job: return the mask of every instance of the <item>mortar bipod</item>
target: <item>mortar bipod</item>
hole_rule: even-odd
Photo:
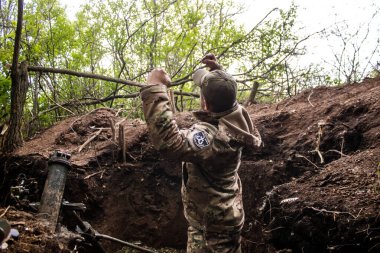
[[[94,246],[99,253],[105,253],[105,251],[99,242],[100,239],[104,239],[119,243],[131,248],[144,252],[153,253],[159,253],[156,251],[152,250],[121,240],[107,235],[98,233],[88,222],[82,220],[79,216],[74,210],[73,214],[78,223],[77,232],[81,234],[85,240],[86,240]]]

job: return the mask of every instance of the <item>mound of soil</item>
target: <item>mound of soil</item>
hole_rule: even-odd
[[[240,172],[242,181],[246,220],[243,232],[243,252],[376,252],[380,245],[379,213],[380,171],[379,162],[380,142],[380,79],[366,79],[363,83],[337,87],[321,87],[305,91],[294,97],[272,105],[257,104],[246,108],[263,136],[264,146],[261,150],[244,150]],[[115,110],[101,108],[82,116],[66,119],[28,141],[11,156],[0,156],[2,186],[0,199],[3,206],[14,206],[13,212],[22,212],[35,216],[28,204],[40,199],[47,173],[47,160],[52,151],[59,150],[71,153],[72,168],[69,172],[64,195],[65,200],[76,203],[83,202],[88,209],[80,216],[99,232],[127,241],[138,241],[155,248],[169,247],[184,250],[186,242],[186,227],[180,195],[181,177],[181,163],[168,161],[153,149],[149,141],[146,125],[142,121],[119,118]],[[116,136],[121,125],[125,128],[126,162],[121,162],[120,150]],[[188,127],[196,121],[190,113],[179,113],[175,116],[180,127]],[[10,250],[16,252],[21,245],[28,244],[24,230],[20,229],[20,238],[14,241]],[[57,241],[56,245],[48,246],[54,251],[63,251],[76,245]],[[30,191],[22,196],[15,196],[10,187],[22,185]],[[119,243],[101,242],[110,253],[123,248]],[[60,222],[72,232],[76,225],[65,218]],[[35,235],[45,239],[53,237],[40,228]],[[26,218],[30,222],[39,226],[37,220]],[[46,252],[45,248],[38,250],[33,248],[35,252]],[[15,220],[10,216],[6,216],[11,221]]]
[[[380,148],[372,148],[334,161],[314,175],[305,175],[286,184],[277,187],[267,194],[262,210],[261,217],[265,223],[264,227],[266,232],[270,231],[267,239],[278,249],[288,248],[295,252],[378,252],[380,248],[380,178],[376,171],[380,171],[379,159],[380,155]]]

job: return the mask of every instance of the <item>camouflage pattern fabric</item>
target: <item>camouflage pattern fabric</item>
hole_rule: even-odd
[[[241,239],[240,232],[230,233],[231,234],[212,233],[206,234],[202,231],[196,229],[190,226],[189,226],[188,230],[187,253],[241,253]]]
[[[201,121],[187,129],[180,130],[173,118],[165,85],[153,85],[142,88],[140,95],[143,103],[143,110],[152,142],[155,147],[169,158],[183,161],[183,169],[182,198],[184,206],[184,214],[190,226],[205,235],[227,235],[239,233],[244,223],[244,215],[241,184],[238,172],[240,166],[242,147],[248,145],[253,147],[261,145],[261,138],[244,108],[237,104],[231,110],[221,113],[200,112],[194,115]],[[218,252],[238,252],[236,251],[214,251]],[[197,241],[190,238],[196,245]],[[221,245],[224,243],[217,243],[214,245]]]

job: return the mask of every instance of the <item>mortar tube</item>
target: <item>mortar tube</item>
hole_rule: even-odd
[[[47,221],[49,229],[53,234],[56,230],[57,224],[62,203],[62,200],[65,187],[67,172],[71,167],[71,163],[69,162],[70,154],[66,154],[58,151],[55,151],[50,157],[48,164],[48,174],[47,178],[45,182],[44,190],[41,197],[39,212],[39,216]]]

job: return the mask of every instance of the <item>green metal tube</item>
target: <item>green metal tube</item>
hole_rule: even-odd
[[[48,164],[48,174],[47,178],[45,182],[44,190],[41,197],[39,212],[39,216],[43,218],[49,222],[49,227],[51,232],[55,232],[62,203],[62,200],[65,187],[67,173],[71,166],[69,161],[70,155],[57,151],[55,151],[50,157]]]

